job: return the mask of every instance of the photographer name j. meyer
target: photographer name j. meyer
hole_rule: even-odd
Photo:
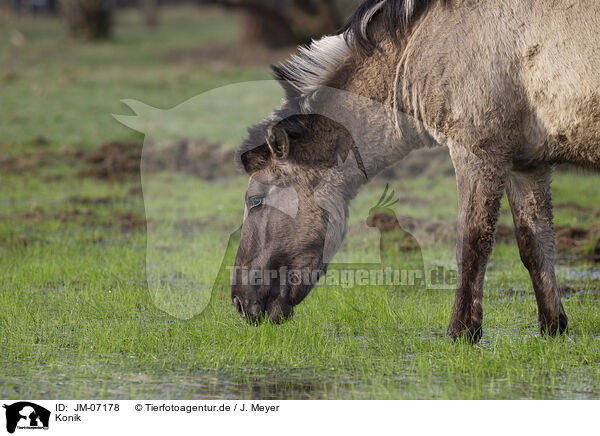
[[[247,404],[246,403],[229,405],[224,403],[219,405],[201,404],[203,405],[188,405],[162,404],[158,405],[150,403],[145,403],[142,407],[136,406],[136,410],[150,412],[182,412],[186,413],[199,412],[257,412],[268,413],[281,411],[279,405],[269,405],[257,403]]]

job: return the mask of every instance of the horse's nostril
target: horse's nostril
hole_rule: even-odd
[[[251,319],[255,319],[259,318],[262,314],[263,313],[263,309],[261,305],[258,301],[251,301],[253,302],[249,302],[246,306],[247,313]]]
[[[242,317],[246,318],[246,314],[243,306],[241,302],[237,296],[233,298],[233,303],[235,308],[242,316]]]

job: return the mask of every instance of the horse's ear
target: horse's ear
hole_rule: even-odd
[[[281,127],[275,124],[268,127],[266,133],[266,142],[272,154],[276,158],[281,159],[285,159],[289,156],[290,146],[289,137],[286,131]]]
[[[267,146],[265,144],[254,148],[247,151],[240,155],[239,160],[244,169],[246,173],[251,174],[261,169],[266,165],[270,158],[270,152]]]

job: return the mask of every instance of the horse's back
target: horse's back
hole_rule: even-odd
[[[509,138],[515,143],[506,147],[519,147],[516,159],[562,161],[585,164],[600,165],[600,3],[596,0],[515,0],[499,2],[495,0],[465,1],[458,0],[447,7],[440,3],[421,19],[408,43],[404,57],[407,71],[401,92],[406,109],[442,134],[467,147],[489,144],[489,138],[496,138],[500,142]]]
[[[578,2],[558,0],[541,2],[541,8],[531,12],[531,22],[524,36],[521,57],[522,61],[521,78],[531,109],[531,120],[527,131],[530,147],[546,147],[542,154],[549,159],[595,166],[600,164],[600,3],[594,0],[585,0]]]

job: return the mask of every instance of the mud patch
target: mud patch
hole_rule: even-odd
[[[29,220],[41,218],[43,218],[47,215],[45,209],[36,202],[34,202],[29,210],[26,210],[20,213],[19,216],[20,219]]]
[[[592,206],[586,206],[577,204],[573,202],[565,202],[554,205],[555,210],[568,210],[580,213],[586,216],[600,218],[600,209],[596,207]]]
[[[438,242],[446,242],[455,243],[457,226],[456,222],[451,223],[427,220],[401,215],[392,215],[382,211],[378,211],[371,214],[366,221],[350,227],[349,232],[354,233],[367,230],[367,226],[377,228],[382,235],[394,233],[408,233],[417,236],[419,241],[428,245]],[[591,260],[595,262],[600,262],[600,226],[592,226],[588,228],[569,226],[557,226],[555,229],[557,254],[561,260]],[[514,228],[503,224],[498,224],[496,232],[496,242],[516,243]]]
[[[206,180],[212,180],[218,178],[237,174],[237,168],[234,162],[235,150],[228,147],[204,140],[185,140],[187,141],[170,142],[150,145],[145,147],[143,164],[145,171],[161,171],[165,170],[189,173]]]
[[[88,197],[76,196],[72,196],[67,199],[67,202],[74,204],[78,204],[82,205],[91,206],[106,205],[119,200],[112,197]]]
[[[515,242],[516,240],[515,232],[514,228],[503,224],[498,224],[496,232],[496,241],[504,242],[506,243]]]
[[[350,232],[357,232],[366,230],[365,226],[374,227],[378,229],[382,235],[393,233],[408,233],[412,235],[418,235],[420,241],[425,243],[448,242],[455,242],[457,225],[456,222],[452,223],[448,223],[437,221],[431,221],[403,215],[398,215],[394,216],[382,211],[378,211],[370,215],[366,222],[355,225],[350,228]],[[515,241],[514,231],[511,227],[498,223],[496,237],[496,241],[507,242],[511,242]],[[404,247],[407,248],[418,248],[416,247]]]
[[[10,220],[15,220],[32,224],[43,222],[49,220],[56,220],[64,224],[74,224],[92,228],[113,229],[117,228],[126,233],[136,230],[142,230],[146,228],[147,222],[145,218],[132,211],[120,211],[112,212],[108,215],[102,214],[96,206],[104,206],[115,200],[109,197],[91,198],[70,197],[60,209],[48,210],[34,202],[30,208],[15,215],[6,217]],[[15,245],[22,244],[17,240],[10,240],[10,244]],[[74,200],[80,201],[80,205],[76,206]],[[89,205],[89,207],[81,206],[81,204]],[[27,237],[25,242],[30,241]]]
[[[83,210],[79,208],[70,206],[62,210],[48,211],[36,202],[34,202],[30,209],[24,211],[18,214],[17,219],[32,222],[41,222],[50,219],[54,219],[64,223],[68,223],[83,218],[90,218],[96,215],[90,210]]]
[[[176,171],[191,174],[206,180],[211,180],[221,177],[236,174],[237,170],[234,164],[234,150],[224,146],[203,140],[187,140],[174,142],[166,142],[158,144],[148,144],[144,145],[143,164],[143,170],[149,172],[166,171]],[[78,172],[79,177],[92,177],[102,179],[121,179],[126,176],[139,175],[142,161],[142,144],[137,142],[126,142],[112,141],[101,144],[95,151],[82,155],[83,161],[87,163],[88,167]]]
[[[58,220],[64,223],[68,223],[74,221],[82,219],[84,220],[88,219],[91,221],[95,221],[95,215],[92,211],[88,210],[84,210],[77,208],[71,208],[66,210],[53,213],[53,217]]]
[[[591,260],[595,262],[600,262],[600,227],[595,225],[588,228],[584,228],[568,226],[556,226],[556,244],[558,253],[564,255],[574,255],[581,259],[587,260]]]
[[[416,150],[412,152],[401,161],[395,165],[384,170],[379,176],[386,179],[409,178],[420,176],[432,177],[445,176],[454,176],[454,170],[447,147],[435,147]]]
[[[31,235],[23,234],[14,234],[0,237],[0,246],[8,249],[28,246],[35,242],[39,243],[43,241],[42,240]]]
[[[132,212],[119,212],[114,215],[115,219],[118,221],[120,229],[124,232],[129,232],[133,230],[141,229],[146,227],[146,220]]]
[[[56,154],[50,151],[44,150],[30,153],[25,153],[18,155],[14,155],[0,154],[0,172],[9,173],[13,173],[22,172],[48,165],[56,160]]]
[[[63,147],[58,150],[48,150],[46,149],[14,155],[3,153],[0,154],[0,172],[7,173],[18,173],[25,172],[52,165],[59,163],[75,164],[83,152],[74,149],[70,147]],[[35,143],[41,147],[46,147],[46,144]],[[35,141],[45,141],[42,136]]]
[[[139,174],[141,156],[142,154],[142,144],[138,142],[129,142],[111,141],[101,144],[95,151],[84,153],[81,158],[85,163],[90,164],[88,168],[83,169],[78,172],[78,176],[83,177],[93,177],[103,179],[120,179],[128,175]]]
[[[578,248],[586,241],[589,236],[590,230],[582,228],[577,227],[565,226],[556,226],[556,233],[557,249],[560,251],[569,251]]]

